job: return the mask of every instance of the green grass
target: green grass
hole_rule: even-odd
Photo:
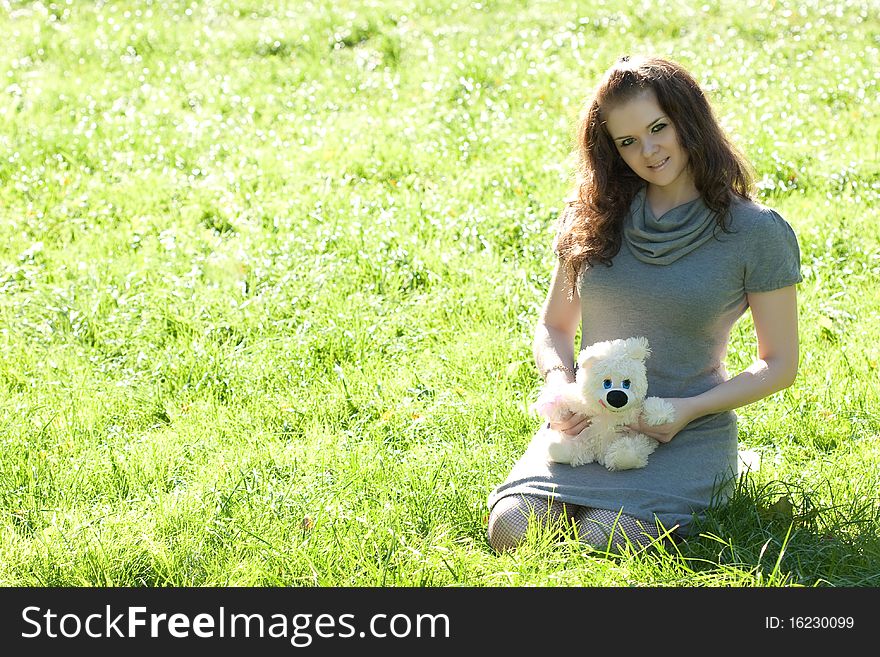
[[[880,586],[878,362],[880,358],[880,122],[876,71],[880,69],[880,16],[876,2],[643,2],[622,13],[612,3],[419,0],[328,3],[242,0],[186,2],[5,2],[0,3],[0,314],[0,584],[44,586],[401,585],[869,586]],[[795,386],[739,411],[742,446],[762,455],[762,468],[743,480],[731,504],[715,509],[686,543],[649,552],[609,556],[551,532],[536,532],[519,552],[496,557],[485,540],[486,495],[507,473],[536,426],[526,407],[540,386],[529,343],[551,269],[550,232],[569,182],[571,133],[580,103],[597,77],[619,54],[643,51],[669,56],[686,65],[706,87],[725,127],[757,167],[761,199],[787,217],[801,240],[804,281],[799,290],[802,365]],[[751,362],[755,348],[748,316],[735,327],[727,367],[734,372]]]

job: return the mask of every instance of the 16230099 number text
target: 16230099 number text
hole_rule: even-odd
[[[797,616],[789,617],[790,628],[795,629],[852,629],[854,626],[854,618],[850,616],[833,616],[829,617],[823,616],[807,616],[801,617]]]

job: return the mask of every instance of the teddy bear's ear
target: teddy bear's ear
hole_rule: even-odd
[[[584,349],[579,353],[577,360],[578,368],[582,370],[586,370],[589,366],[591,362],[596,360],[597,357],[595,353],[591,353],[589,349]]]
[[[588,368],[592,363],[603,357],[603,356],[607,351],[611,343],[607,341],[603,342],[597,342],[583,349],[579,354],[577,360],[579,368],[584,369]]]
[[[626,339],[626,352],[629,357],[639,360],[645,360],[651,353],[647,339],[644,337],[640,336]]]

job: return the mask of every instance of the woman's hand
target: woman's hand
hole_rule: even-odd
[[[668,443],[688,424],[699,416],[693,398],[668,398],[664,400],[671,404],[675,410],[675,421],[659,425],[648,425],[640,418],[639,422],[626,426],[636,431],[656,440],[661,443]]]
[[[560,420],[549,422],[550,428],[557,431],[570,436],[575,436],[582,432],[590,423],[590,417],[570,412],[565,412]]]

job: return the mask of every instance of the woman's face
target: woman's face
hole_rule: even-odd
[[[633,98],[610,108],[607,112],[606,127],[620,155],[632,171],[648,183],[672,191],[679,186],[693,186],[692,177],[688,169],[688,153],[680,146],[675,127],[660,107],[653,90],[646,90]]]

